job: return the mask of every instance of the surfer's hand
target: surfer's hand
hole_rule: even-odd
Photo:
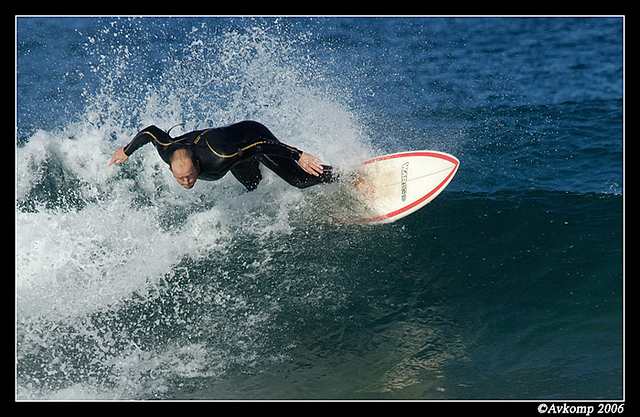
[[[118,164],[122,163],[128,159],[128,157],[124,152],[124,147],[121,147],[117,148],[113,155],[113,156],[109,164],[110,167],[114,162]]]
[[[304,171],[308,173],[317,177],[323,173],[323,168],[320,164],[321,160],[318,159],[307,153],[302,153],[298,161],[299,164]]]

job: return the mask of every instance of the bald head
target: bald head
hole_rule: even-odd
[[[171,170],[178,183],[190,190],[194,185],[197,179],[198,171],[198,161],[193,157],[193,153],[187,149],[177,149],[171,156],[169,169]]]

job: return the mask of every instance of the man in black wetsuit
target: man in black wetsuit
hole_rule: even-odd
[[[260,161],[290,184],[299,188],[304,188],[321,183],[332,182],[332,167],[320,164],[320,160],[293,147],[283,144],[262,124],[252,121],[244,121],[232,125],[191,132],[172,139],[167,133],[155,126],[150,126],[139,132],[127,146],[118,148],[114,153],[109,165],[123,163],[137,149],[150,142],[154,144],[160,156],[169,167],[177,181],[188,190],[193,187],[197,178],[205,180],[219,180],[229,171],[250,191],[254,190],[262,178],[259,168]]]

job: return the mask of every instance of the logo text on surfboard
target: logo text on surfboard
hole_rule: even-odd
[[[407,186],[408,172],[409,162],[406,162],[402,164],[401,169],[401,198],[403,202],[406,200],[407,194]]]

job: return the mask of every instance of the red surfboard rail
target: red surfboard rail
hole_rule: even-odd
[[[438,158],[443,159],[456,165],[456,169],[459,164],[458,160],[448,155],[436,152],[424,151],[416,151],[414,152],[407,152],[388,155],[383,156],[379,157],[363,162],[363,166],[364,165],[375,162],[386,160],[399,158],[404,157],[421,156],[434,157]]]

